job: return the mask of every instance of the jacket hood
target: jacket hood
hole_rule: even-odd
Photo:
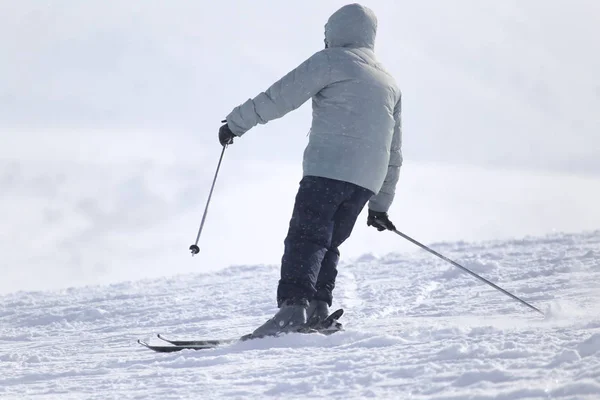
[[[373,50],[375,42],[377,26],[377,19],[373,11],[366,7],[359,4],[349,4],[341,8],[332,14],[325,26],[325,39],[326,47],[365,47]]]

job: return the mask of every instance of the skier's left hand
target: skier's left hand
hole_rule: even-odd
[[[219,140],[222,146],[233,144],[233,140],[235,136],[228,126],[226,120],[224,120],[225,124],[220,127],[219,132]]]
[[[375,228],[379,231],[390,230],[394,231],[397,229],[394,225],[389,219],[387,212],[382,212],[374,211],[369,209],[368,214],[367,225]]]

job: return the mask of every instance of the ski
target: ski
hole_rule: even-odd
[[[223,344],[232,343],[240,340],[244,340],[244,337],[240,338],[224,339],[219,339],[197,340],[174,340],[168,339],[160,334],[156,334],[158,338],[172,345],[179,346],[196,346],[203,347],[201,346],[209,347],[213,347],[218,346]]]
[[[218,346],[216,345],[153,345],[141,340],[136,341],[141,345],[145,346],[147,348],[156,352],[165,352],[163,353],[175,352],[187,349],[194,350],[199,350],[212,349]]]
[[[227,339],[188,340],[174,340],[168,339],[160,334],[156,336],[168,344],[162,345],[153,345],[141,340],[136,341],[141,345],[156,352],[162,352],[166,353],[184,350],[204,350],[216,348],[220,346],[260,338],[249,334],[243,336],[239,338]],[[343,314],[343,309],[338,309],[327,317],[319,326],[312,328],[306,328],[297,332],[303,334],[318,333],[326,335],[330,335],[343,329],[341,324],[337,321]]]

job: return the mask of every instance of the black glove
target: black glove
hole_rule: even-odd
[[[387,212],[382,212],[374,211],[369,209],[368,214],[367,225],[375,227],[378,231],[391,230],[397,230],[393,223],[389,219]]]
[[[224,120],[225,124],[220,127],[219,132],[219,140],[222,146],[233,144],[233,139],[236,137],[227,125],[226,120]]]

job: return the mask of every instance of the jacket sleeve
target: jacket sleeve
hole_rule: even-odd
[[[240,136],[258,124],[264,124],[272,120],[279,118],[296,109],[330,83],[331,71],[328,54],[325,49],[316,53],[275,83],[264,92],[235,108],[226,118],[228,126],[236,136]]]
[[[400,170],[403,161],[401,149],[402,141],[401,106],[401,96],[394,109],[394,115],[395,123],[393,136],[390,151],[390,158],[388,166],[388,171],[382,187],[377,195],[372,197],[369,203],[369,209],[375,211],[384,212],[388,211],[394,199],[397,184],[399,177]]]

